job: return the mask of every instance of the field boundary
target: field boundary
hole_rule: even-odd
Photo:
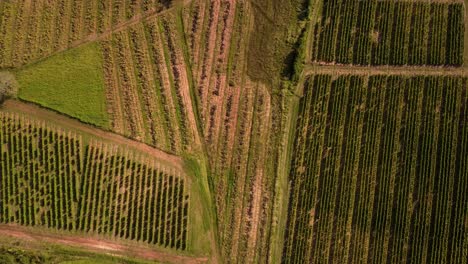
[[[182,158],[168,153],[140,142],[132,140],[120,135],[94,127],[94,126],[85,124],[79,121],[66,116],[30,103],[27,103],[15,100],[7,100],[0,109],[1,111],[10,112],[16,112],[25,114],[31,117],[51,122],[64,127],[73,129],[78,131],[84,133],[121,145],[130,146],[136,150],[149,155],[155,158],[159,161],[172,166],[184,172],[184,163]]]
[[[70,234],[69,237],[59,233],[46,233],[39,230],[32,230],[31,228],[10,224],[0,224],[0,235],[12,237],[23,240],[44,243],[44,242],[83,248],[96,252],[103,253],[103,251],[111,255],[125,257],[137,257],[142,259],[151,260],[162,261],[165,263],[188,263],[193,264],[200,263],[204,263],[209,259],[205,257],[198,257],[184,256],[179,254],[171,254],[170,252],[158,251],[157,249],[126,243],[121,243],[103,238],[93,237],[88,236],[86,237]]]
[[[321,74],[344,75],[348,74],[357,75],[406,75],[410,76],[425,75],[433,75],[456,76],[468,76],[468,69],[465,67],[447,67],[425,66],[387,66],[389,65],[381,66],[360,66],[354,65],[332,64],[325,64],[311,63],[306,65],[304,72],[305,75],[316,74]]]

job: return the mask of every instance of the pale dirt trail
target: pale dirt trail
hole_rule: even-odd
[[[65,127],[67,127],[101,138],[126,146],[130,146],[135,149],[145,153],[157,159],[173,166],[182,171],[183,171],[183,161],[181,157],[170,154],[140,142],[129,139],[123,136],[82,123],[79,121],[46,109],[33,104],[21,102],[16,100],[7,100],[2,107],[3,111],[18,112],[44,120],[51,120],[56,123]]]
[[[451,76],[468,76],[468,68],[462,67],[447,67],[425,66],[365,66],[329,64],[309,64],[305,66],[304,73],[305,75],[314,74],[336,74],[341,75],[347,74],[360,75],[403,75],[408,76],[427,75],[440,76],[438,75]]]
[[[109,254],[116,256],[129,257],[134,257],[149,260],[159,261],[167,263],[185,263],[190,264],[207,263],[208,258],[204,257],[195,257],[172,254],[168,252],[158,251],[156,249],[143,246],[126,244],[116,242],[92,237],[88,237],[73,235],[67,237],[62,234],[52,234],[33,230],[29,227],[25,227],[9,224],[0,224],[0,236],[6,236],[38,243],[42,243],[44,242],[70,246],[84,248],[95,252]]]

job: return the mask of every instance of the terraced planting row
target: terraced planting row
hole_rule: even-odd
[[[37,0],[33,1],[25,0],[17,1],[0,1],[0,68],[17,67],[32,62],[56,52],[75,46],[82,41],[92,40],[102,33],[110,31],[128,21],[145,15],[159,12],[171,6],[171,0],[136,1],[132,0],[105,1],[91,0]]]
[[[466,256],[468,184],[468,143],[468,127],[466,123],[468,111],[468,80],[463,77],[353,76],[314,75],[307,79],[298,117],[290,177],[291,187],[287,227],[283,255],[283,263],[462,263]]]
[[[140,241],[170,248],[184,250],[187,246],[189,191],[185,178],[180,171],[161,165],[156,161],[128,149],[107,143],[86,140],[80,135],[58,129],[15,114],[0,113],[0,223],[13,223],[30,226],[41,226],[61,230],[89,232],[111,237]]]
[[[312,61],[317,62],[369,65],[442,65],[459,66],[463,64],[464,41],[464,11],[463,2],[453,1],[382,1],[372,0],[360,1],[324,0],[321,17],[314,28],[313,43],[311,47]]]
[[[241,35],[245,37],[249,29],[249,19],[245,14],[249,6],[243,1],[195,1],[183,10],[183,22],[192,72],[195,85],[195,92],[203,128],[205,139],[211,150],[216,151],[222,128],[223,118],[228,104],[238,104],[238,97],[244,81],[239,77],[244,71],[244,49],[241,43],[247,44],[246,39],[240,39]],[[234,64],[238,67],[234,72],[232,68]],[[238,76],[237,83],[232,79]]]
[[[221,243],[221,250],[225,260],[229,263],[245,262],[250,263],[267,262],[270,244],[269,237],[270,232],[273,185],[273,172],[269,170],[274,146],[272,139],[276,136],[271,132],[277,113],[271,110],[279,106],[273,101],[269,91],[264,85],[251,81],[245,76],[246,66],[246,50],[248,46],[252,20],[251,7],[249,1],[233,1],[216,0],[212,1],[194,1],[184,8],[182,17],[195,89],[195,93],[204,136],[210,161]]]
[[[108,107],[108,112],[111,117],[112,127],[114,131],[165,150],[177,153],[197,148],[200,143],[197,137],[195,115],[190,96],[190,78],[183,52],[182,37],[177,26],[177,16],[170,14],[161,18],[138,24],[126,30],[115,33],[107,40],[102,42]]]

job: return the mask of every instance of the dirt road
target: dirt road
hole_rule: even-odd
[[[8,236],[23,240],[40,243],[44,243],[44,242],[83,248],[99,253],[112,254],[113,256],[132,257],[150,260],[160,261],[166,263],[184,263],[191,264],[206,263],[209,259],[205,257],[195,257],[172,254],[168,252],[158,251],[152,248],[142,246],[130,245],[96,238],[73,235],[69,236],[65,236],[62,234],[54,234],[38,231],[34,231],[32,228],[9,224],[0,224],[0,236]]]

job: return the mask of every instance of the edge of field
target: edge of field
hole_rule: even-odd
[[[151,155],[163,164],[176,168],[182,171],[183,169],[183,160],[179,157],[174,155],[152,147],[141,142],[132,140],[118,134],[98,128],[88,124],[83,123],[77,120],[60,113],[48,109],[32,103],[9,99],[0,107],[0,111],[20,114],[36,120],[45,122],[46,125],[49,125],[58,129],[68,129],[83,136],[84,141],[88,141],[96,138],[103,142],[118,145],[130,146],[132,148],[137,151]]]
[[[0,224],[0,246],[14,246],[19,243],[23,242],[23,246],[27,246],[30,249],[38,248],[40,249],[51,248],[52,251],[59,250],[64,250],[74,252],[79,256],[84,254],[87,255],[97,254],[103,257],[116,257],[125,259],[134,263],[155,263],[147,261],[160,261],[163,263],[204,263],[207,257],[196,257],[192,255],[177,251],[176,255],[173,250],[167,249],[159,248],[140,242],[117,239],[107,239],[98,235],[63,231],[40,227],[29,227],[12,224]],[[72,257],[75,255],[68,255]]]
[[[10,236],[8,235],[0,237],[0,259],[6,258],[8,255],[12,255],[24,257],[34,258],[41,257],[45,259],[44,261],[53,261],[54,263],[73,264],[97,263],[108,264],[113,263],[138,264],[165,263],[163,262],[131,259],[124,256],[118,256],[111,254],[104,254],[100,251],[93,251],[61,244],[48,243],[41,241],[33,240],[35,241],[19,237],[21,233],[17,233],[16,236]]]
[[[184,178],[188,181],[191,199],[189,213],[189,224],[188,247],[186,251],[179,251],[168,249],[155,245],[150,247],[154,250],[170,252],[174,256],[179,255],[204,256],[198,260],[206,261],[210,257],[210,263],[215,263],[219,260],[218,253],[218,245],[215,232],[215,215],[210,190],[208,183],[208,168],[202,154],[181,157],[170,154],[137,141],[132,140],[117,134],[97,128],[51,110],[36,105],[31,103],[22,102],[17,100],[7,100],[0,108],[0,112],[4,112],[18,114],[43,123],[56,129],[65,129],[81,135],[84,141],[89,141],[93,139],[99,139],[99,141],[131,148],[138,152],[146,154],[153,157],[159,162],[170,167],[176,168],[182,172]],[[44,236],[49,232],[63,232],[64,237],[73,234],[68,232],[45,229],[41,227],[34,227],[34,229],[43,230]],[[99,239],[106,239],[106,235],[98,235]],[[91,235],[84,232],[78,234]],[[200,243],[200,241],[206,241],[206,243]],[[0,224],[0,234],[2,228]]]
[[[464,29],[464,65],[461,67],[467,68],[468,66],[468,0],[463,0],[464,6]]]
[[[275,209],[274,216],[277,222],[276,226],[273,230],[271,235],[272,249],[270,255],[272,263],[282,263],[283,247],[288,215],[290,189],[289,178],[289,172],[291,167],[292,157],[296,133],[295,129],[299,112],[300,100],[303,94],[305,80],[308,74],[304,69],[300,74],[296,85],[282,93],[284,107],[287,111],[282,136],[280,149],[279,164],[277,172],[276,190],[277,196],[275,199]],[[310,47],[313,40],[313,30],[311,30],[320,16],[321,8],[321,0],[309,0],[309,12],[308,22],[306,26],[308,33],[305,42],[305,47]],[[309,48],[305,48],[305,59],[302,63],[307,64],[311,58],[311,52]]]

